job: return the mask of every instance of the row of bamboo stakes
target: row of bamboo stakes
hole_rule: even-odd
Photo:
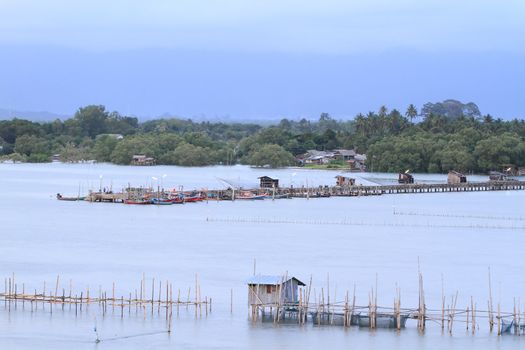
[[[499,302],[496,310],[493,303],[491,274],[489,269],[488,279],[489,289],[489,297],[487,303],[487,309],[480,309],[472,296],[465,308],[458,308],[458,291],[447,300],[442,286],[441,309],[431,309],[426,306],[422,272],[418,272],[419,285],[418,308],[401,308],[401,290],[397,286],[392,307],[379,306],[377,300],[377,275],[375,288],[370,288],[368,306],[356,306],[356,288],[355,284],[352,298],[347,289],[343,301],[335,301],[336,292],[331,299],[329,276],[327,278],[326,295],[324,286],[318,295],[313,288],[314,302],[310,302],[312,287],[312,276],[308,285],[298,290],[298,302],[290,303],[284,302],[283,287],[288,279],[287,275],[283,276],[282,283],[276,286],[279,297],[277,302],[265,303],[259,298],[259,285],[249,289],[249,293],[256,302],[250,305],[250,317],[254,323],[259,319],[260,314],[265,314],[268,308],[275,324],[279,323],[288,310],[292,309],[289,315],[301,325],[306,323],[307,315],[311,314],[313,324],[335,324],[336,316],[342,317],[344,327],[350,326],[353,315],[360,315],[369,316],[369,329],[379,328],[376,324],[378,315],[388,315],[396,319],[395,326],[399,331],[402,327],[401,317],[417,320],[417,329],[421,332],[425,331],[428,321],[439,324],[442,330],[452,334],[456,322],[464,323],[467,331],[475,334],[480,328],[480,319],[486,319],[491,333],[496,329],[499,336],[504,332],[503,321],[512,322],[516,334],[521,335],[525,328],[525,309],[521,310],[520,301],[514,300],[514,307],[512,312],[503,312]],[[321,319],[326,315],[327,321]]]
[[[3,299],[5,308],[9,312],[20,304],[24,307],[26,303],[30,304],[30,310],[36,312],[41,304],[43,311],[47,306],[51,315],[57,306],[64,310],[67,304],[70,310],[74,307],[76,316],[91,305],[99,307],[104,317],[110,307],[113,313],[120,311],[120,317],[124,318],[125,310],[129,315],[134,307],[137,314],[140,309],[145,320],[149,314],[165,315],[167,331],[171,332],[174,307],[177,317],[182,307],[189,311],[190,307],[194,309],[195,318],[201,318],[203,314],[203,307],[205,316],[212,312],[212,298],[206,296],[202,297],[198,275],[195,275],[195,285],[192,294],[192,287],[187,288],[187,295],[183,295],[184,291],[179,288],[175,299],[172,282],[152,279],[150,290],[144,273],[141,280],[139,288],[126,294],[116,295],[116,282],[112,283],[111,295],[100,286],[97,291],[90,290],[89,286],[84,290],[74,293],[72,280],[69,280],[69,287],[67,291],[60,285],[60,275],[57,275],[54,289],[50,289],[44,280],[42,289],[39,293],[36,289],[26,290],[26,283],[17,283],[14,272],[10,277],[6,277],[4,283],[4,292],[0,294],[0,300]]]
[[[422,272],[418,272],[419,282],[419,300],[417,308],[401,308],[401,290],[397,286],[393,307],[379,306],[377,300],[377,274],[375,288],[370,289],[368,306],[356,306],[356,285],[351,299],[347,290],[343,301],[336,301],[337,289],[331,299],[329,274],[327,278],[326,297],[324,286],[319,294],[313,289],[314,303],[310,303],[312,288],[312,276],[307,287],[298,290],[298,302],[291,305],[284,302],[283,292],[284,281],[289,280],[285,275],[281,283],[276,286],[279,299],[277,303],[264,304],[259,298],[259,285],[256,290],[249,288],[250,292],[258,298],[257,303],[251,305],[251,320],[257,321],[259,312],[269,308],[274,322],[279,323],[288,307],[294,307],[294,316],[300,324],[305,324],[309,314],[315,312],[317,316],[313,321],[321,325],[321,315],[328,315],[329,324],[333,324],[335,315],[343,316],[343,327],[351,326],[352,315],[361,314],[369,316],[371,330],[377,328],[376,322],[378,315],[389,315],[397,319],[396,328],[401,329],[401,316],[417,320],[417,327],[421,332],[425,331],[427,321],[439,323],[443,332],[446,328],[451,335],[456,321],[465,323],[466,329],[474,334],[479,330],[479,319],[487,318],[491,333],[496,325],[498,335],[502,334],[502,321],[511,319],[519,336],[525,326],[525,307],[522,313],[520,300],[514,299],[514,307],[512,312],[502,312],[499,302],[496,311],[493,304],[490,268],[488,277],[489,289],[489,297],[486,310],[480,309],[472,296],[466,308],[457,308],[458,292],[451,296],[448,303],[442,286],[441,309],[430,309],[426,306]],[[203,317],[203,307],[206,317],[212,310],[212,299],[206,296],[202,298],[198,275],[195,275],[195,284],[192,297],[192,287],[188,288],[187,295],[182,296],[182,290],[178,289],[176,298],[173,297],[173,283],[151,280],[151,290],[147,290],[146,275],[142,276],[139,288],[128,294],[117,296],[114,281],[110,295],[99,286],[98,295],[94,296],[89,286],[83,292],[73,294],[72,282],[70,279],[68,292],[61,286],[59,274],[56,279],[54,290],[49,288],[44,281],[42,291],[26,291],[25,283],[18,284],[14,273],[5,279],[4,293],[0,293],[0,300],[3,299],[5,307],[9,312],[19,304],[30,304],[31,311],[37,311],[40,304],[44,310],[48,304],[49,312],[53,314],[53,307],[59,307],[63,310],[68,304],[70,311],[74,305],[75,315],[92,305],[98,305],[104,317],[108,311],[108,306],[114,312],[120,310],[120,315],[123,319],[126,308],[129,315],[134,306],[136,313],[141,309],[145,319],[149,313],[165,314],[168,332],[171,332],[174,306],[178,317],[180,308],[188,309],[193,306],[195,318]],[[230,312],[233,313],[233,289],[230,289]]]

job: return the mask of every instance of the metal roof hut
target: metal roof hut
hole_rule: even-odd
[[[155,159],[151,157],[147,157],[146,155],[134,155],[133,154],[131,163],[132,165],[147,166],[155,165]]]
[[[249,296],[248,294],[249,305],[254,306],[263,306],[274,307],[278,305],[291,304],[297,304],[299,300],[299,287],[306,285],[295,277],[260,275],[254,275],[246,281],[248,288]]]
[[[410,184],[414,183],[414,179],[413,175],[412,175],[407,172],[403,172],[405,173],[399,173],[398,178],[398,183],[403,184]]]
[[[279,180],[267,176],[263,176],[258,178],[260,181],[260,188],[278,188],[279,186]]]
[[[347,186],[351,186],[355,185],[355,180],[354,178],[346,177],[342,175],[339,175],[335,177],[336,179],[336,186],[344,187]]]
[[[337,150],[333,150],[334,156],[335,159],[347,161],[355,159],[356,153],[354,150],[340,149],[335,149]]]
[[[492,181],[508,181],[509,179],[507,175],[503,173],[495,171],[490,171],[489,174],[489,180]]]
[[[447,180],[448,184],[456,184],[465,183],[467,182],[467,178],[465,175],[453,170],[449,171]]]

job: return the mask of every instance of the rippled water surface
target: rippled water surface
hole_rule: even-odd
[[[38,305],[33,311],[28,304],[15,306],[0,305],[0,348],[5,349],[134,349],[203,348],[226,349],[308,348],[431,349],[475,347],[479,349],[523,347],[520,337],[490,335],[484,319],[479,320],[480,331],[473,336],[459,324],[452,335],[442,334],[440,326],[430,322],[425,334],[418,334],[415,321],[409,320],[406,329],[399,332],[383,330],[372,331],[355,328],[254,324],[248,320],[247,291],[243,281],[253,273],[255,258],[257,272],[264,274],[290,274],[308,282],[312,275],[316,294],[330,282],[330,294],[338,300],[356,285],[357,304],[367,305],[370,289],[378,283],[378,304],[392,306],[397,287],[401,288],[402,307],[418,307],[418,259],[424,278],[426,300],[429,307],[440,308],[442,285],[447,299],[458,292],[458,307],[466,307],[474,299],[480,309],[486,308],[488,297],[488,267],[492,272],[493,298],[507,310],[512,310],[514,296],[525,312],[525,287],[523,254],[525,226],[524,191],[390,195],[366,197],[193,203],[171,206],[146,206],[56,201],[56,192],[72,195],[102,186],[116,190],[131,185],[195,188],[224,188],[224,181],[248,187],[257,186],[257,176],[266,175],[279,177],[282,184],[296,186],[334,184],[336,172],[295,169],[253,169],[245,166],[191,168],[169,167],[126,167],[103,164],[54,164],[0,164],[0,270],[2,277],[15,277],[27,290],[42,289],[43,282],[52,287],[60,274],[60,287],[75,290],[111,290],[114,281],[117,295],[126,295],[138,288],[144,273],[149,286],[153,278],[172,281],[175,290],[193,287],[197,273],[201,284],[201,295],[213,298],[213,313],[196,320],[192,310],[181,309],[170,335],[165,332],[166,324],[163,314],[149,315],[131,308],[121,319],[120,311],[111,309],[103,316],[96,306],[77,314],[73,309]],[[395,182],[396,174],[352,174],[363,184]],[[414,175],[417,182],[445,182],[445,175]],[[96,345],[95,324],[102,341]],[[230,297],[233,289],[233,310],[230,314]],[[487,178],[479,175],[469,180],[481,181]]]

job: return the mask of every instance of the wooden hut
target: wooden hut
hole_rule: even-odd
[[[296,304],[299,300],[299,287],[306,285],[295,277],[259,275],[254,275],[246,281],[248,288],[249,296],[248,294],[249,305],[255,306],[259,306],[283,304]]]
[[[508,176],[505,174],[500,172],[494,171],[490,171],[489,174],[489,180],[492,181],[506,181],[508,180]]]
[[[266,176],[263,176],[258,178],[260,181],[260,188],[278,188],[279,186],[279,181],[278,179],[274,179],[270,177]]]
[[[410,184],[414,183],[414,179],[412,175],[407,172],[403,172],[405,173],[399,173],[398,178],[398,183],[403,184]]]
[[[146,166],[155,165],[155,159],[151,157],[147,157],[146,155],[133,155],[131,163],[133,165]]]
[[[467,178],[465,175],[453,170],[450,170],[448,174],[448,178],[447,180],[448,184],[454,184],[465,183],[467,182]]]
[[[355,185],[355,179],[353,178],[347,177],[340,175],[339,175],[335,177],[336,179],[336,186],[340,186],[343,187],[347,186],[351,186]]]

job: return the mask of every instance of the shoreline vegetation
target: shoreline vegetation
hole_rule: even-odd
[[[92,105],[80,108],[71,119],[40,123],[22,119],[0,120],[0,161],[29,162],[48,162],[55,160],[74,162],[89,160],[125,165],[133,164],[134,155],[144,155],[154,160],[155,164],[193,166],[246,164],[252,166],[283,167],[298,165],[297,160],[309,150],[351,149],[366,156],[366,168],[373,172],[399,172],[407,170],[418,173],[445,173],[453,169],[467,173],[486,173],[492,170],[501,171],[509,167],[525,167],[525,121],[518,119],[508,121],[481,114],[475,104],[447,100],[439,103],[426,103],[419,112],[414,105],[409,105],[405,113],[383,106],[376,112],[357,115],[353,120],[337,120],[322,112],[318,121],[282,119],[278,124],[265,126],[252,123],[230,122],[195,122],[190,119],[159,119],[140,122],[135,118],[108,111],[104,106]],[[334,162],[326,164],[307,164],[304,168],[348,170],[348,165]]]

